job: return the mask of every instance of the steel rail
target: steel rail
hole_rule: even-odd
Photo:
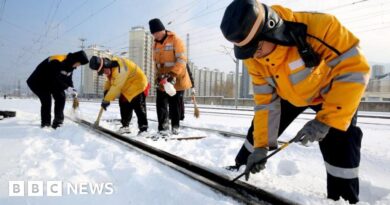
[[[108,138],[114,140],[131,148],[141,152],[170,167],[204,184],[224,194],[224,195],[232,197],[246,204],[278,204],[282,205],[286,204],[299,204],[294,202],[249,184],[239,181],[232,182],[228,176],[222,174],[198,164],[179,157],[141,142],[118,134],[110,130],[100,127],[96,127],[90,122],[84,120],[74,121],[89,129],[99,133]]]

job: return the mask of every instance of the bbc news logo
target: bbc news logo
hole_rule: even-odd
[[[69,183],[64,183],[61,181],[27,181],[27,183],[24,181],[9,181],[9,196],[15,197],[30,196],[44,197],[42,196],[59,197],[65,195],[112,195],[114,192],[113,183],[79,183],[75,184]]]

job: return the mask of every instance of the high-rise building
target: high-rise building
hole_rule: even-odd
[[[212,87],[211,81],[211,77],[212,71],[207,68],[204,68],[205,72],[205,96],[211,96],[211,85]]]
[[[155,74],[153,56],[153,36],[144,27],[140,26],[135,26],[137,27],[132,27],[129,33],[129,59],[135,62],[144,72],[148,79],[148,80],[153,88],[154,82],[154,76]],[[155,89],[150,89],[150,95],[155,95]]]
[[[253,94],[253,88],[249,74],[243,62],[242,63],[242,74],[241,83],[242,81],[240,88],[241,93],[240,98],[251,98]]]
[[[201,91],[204,91],[200,88],[202,87],[201,76],[201,70],[195,65],[193,65],[193,69],[192,71],[195,87],[196,91],[198,96],[203,96],[203,94],[201,94]]]
[[[385,73],[385,69],[384,65],[373,65],[372,68],[372,78],[375,79],[381,78]]]
[[[103,92],[104,87],[105,77],[104,75],[98,75],[96,71],[91,70],[88,66],[89,65],[85,65],[81,67],[82,76],[81,87],[80,91],[83,97],[91,98],[104,96],[103,95],[104,90]],[[93,45],[88,47],[88,48],[84,50],[86,53],[89,59],[93,56],[107,57],[111,59],[112,55],[110,51],[104,50],[95,45]]]
[[[225,80],[226,76],[225,78],[225,73],[220,71],[218,71],[216,75],[216,82],[214,90],[215,88],[215,95],[218,96],[222,96],[224,95],[223,91],[225,86],[224,87]]]
[[[235,73],[231,71],[230,72],[226,74],[226,78],[224,92],[224,96],[228,98],[234,98],[235,92]]]

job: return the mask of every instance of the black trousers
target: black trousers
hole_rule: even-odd
[[[130,125],[129,124],[132,118],[133,110],[136,113],[138,121],[138,127],[140,131],[146,131],[148,128],[147,115],[145,97],[144,93],[142,92],[134,98],[129,102],[124,96],[120,96],[119,101],[121,120],[122,126],[126,127]]]
[[[180,120],[183,121],[185,117],[185,109],[184,96],[182,96],[178,98],[179,102],[180,112]],[[172,119],[171,113],[173,112],[169,112],[169,119]],[[184,92],[182,92],[181,95],[184,95]]]
[[[325,138],[319,144],[326,167],[327,173],[327,186],[328,198],[335,200],[337,200],[341,197],[347,200],[351,203],[357,203],[359,200],[359,180],[357,174],[360,162],[360,152],[362,136],[362,132],[360,128],[356,126],[357,119],[357,115],[355,114],[347,131],[346,132],[331,128]],[[280,136],[293,120],[308,107],[296,107],[284,100],[281,100],[281,111],[280,124],[278,134]],[[241,148],[237,155],[235,160],[237,165],[241,165],[246,164],[247,159],[251,152],[247,147],[249,144],[253,146],[253,121],[247,135],[247,140]],[[321,109],[321,105],[311,106],[309,107],[317,112]]]
[[[63,112],[65,105],[66,96],[64,91],[63,90],[59,90],[57,89],[51,90],[47,88],[37,87],[29,85],[30,89],[37,95],[41,103],[41,125],[44,126],[49,126],[51,123],[51,115],[52,95],[54,99],[54,120],[58,123],[62,123],[64,119],[64,115]]]
[[[180,120],[182,116],[181,112],[181,108],[182,104],[184,91],[177,91],[175,95],[173,96],[169,96],[166,92],[158,90],[157,91],[156,105],[158,120],[158,130],[160,131],[169,129],[169,116],[171,119],[171,124],[172,128],[179,128],[180,126]],[[168,109],[169,106],[169,111]]]

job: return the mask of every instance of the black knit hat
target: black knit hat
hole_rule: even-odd
[[[153,34],[154,33],[165,30],[165,28],[163,24],[160,19],[156,18],[151,20],[150,19],[149,24],[150,32]]]
[[[68,62],[70,62],[72,64],[79,62],[82,65],[84,65],[88,63],[89,62],[88,58],[86,54],[83,50],[79,51],[73,53],[69,53],[67,56]]]

